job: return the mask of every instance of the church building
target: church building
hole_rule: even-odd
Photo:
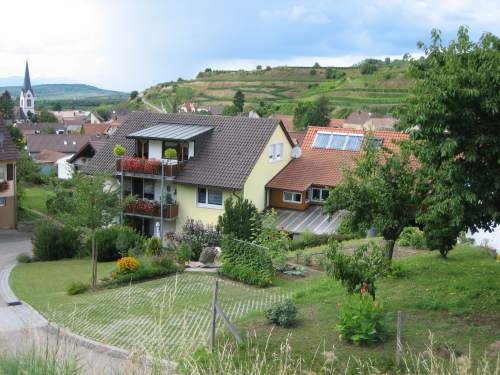
[[[24,79],[24,83],[20,95],[20,101],[19,105],[25,116],[28,117],[28,112],[35,113],[35,95],[31,85],[28,63],[26,60],[26,62]]]

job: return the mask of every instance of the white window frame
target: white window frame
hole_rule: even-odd
[[[320,131],[316,133],[312,146],[314,148],[320,149],[339,150],[344,150],[345,152],[349,139],[349,137],[357,137],[361,138],[361,141],[363,141],[364,135],[355,133],[350,133],[328,132],[322,132]],[[315,146],[317,139],[318,135],[327,135],[329,136],[329,140],[325,147],[319,147]],[[333,141],[334,137],[335,136],[344,136],[346,137],[342,146],[342,148],[332,148],[331,145]],[[360,150],[346,150],[348,151],[352,151],[356,152]]]
[[[277,143],[270,144],[269,147],[269,154],[268,159],[270,163],[272,163],[278,161],[283,160],[284,147],[284,143],[282,142],[275,142]]]
[[[0,165],[0,182],[2,182],[7,181],[7,166],[5,164],[1,164],[3,165]]]
[[[327,191],[329,195],[329,189],[327,188],[316,187],[312,187],[311,190],[310,197],[311,201],[320,203],[325,202],[328,198],[324,199],[326,198],[323,197],[324,191]],[[314,190],[319,190],[319,194],[320,198],[319,200],[314,198]]]
[[[6,207],[7,203],[7,201],[6,197],[0,197],[0,207]]]
[[[213,188],[204,186],[199,186],[197,187],[196,196],[196,206],[202,208],[223,209],[224,205],[224,194],[222,189]],[[216,190],[221,192],[222,197],[222,201],[221,205],[209,204],[208,201],[209,190]],[[203,203],[199,202],[199,190],[201,189],[205,189],[205,203]]]
[[[302,204],[303,202],[303,200],[302,193],[298,192],[290,191],[283,191],[282,198],[283,202],[297,204]],[[286,194],[290,194],[292,195],[292,199],[290,200],[286,199]],[[300,197],[300,201],[295,201],[294,199],[298,194]]]

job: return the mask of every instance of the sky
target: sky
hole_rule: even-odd
[[[416,0],[412,1],[392,0],[316,0],[312,1],[266,0],[229,1],[223,0],[199,1],[141,0],[1,0],[0,5],[0,77],[23,76],[25,59],[29,59],[31,78],[37,81],[58,82],[79,82],[122,91],[141,90],[157,83],[184,78],[188,80],[207,67],[214,69],[254,69],[256,65],[278,65],[311,66],[317,61],[322,65],[349,66],[367,57],[400,57],[407,52],[418,56],[417,41],[428,42],[431,28],[441,29],[445,41],[453,39],[460,24],[469,26],[473,39],[477,39],[485,30],[500,36],[500,0]]]

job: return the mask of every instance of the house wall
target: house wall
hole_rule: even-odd
[[[266,192],[265,185],[290,162],[292,148],[282,128],[279,125],[275,130],[269,141],[258,159],[256,164],[246,181],[244,185],[244,198],[246,198],[253,202],[258,210],[261,211],[265,209],[267,205],[266,198]],[[271,162],[269,162],[269,147],[272,143],[282,142],[284,146],[282,160]]]
[[[270,198],[269,203],[270,207],[275,208],[280,208],[298,210],[304,210],[309,206],[309,202],[306,201],[306,191],[301,192],[302,194],[302,203],[298,204],[286,202],[283,201],[283,194],[284,190],[274,189],[270,189]]]
[[[184,224],[188,218],[196,220],[200,220],[205,224],[216,224],[219,216],[224,212],[223,208],[220,209],[216,208],[212,208],[198,207],[197,202],[197,186],[189,185],[177,184],[177,202],[179,206],[179,215],[176,221],[176,230],[181,231]],[[235,192],[228,190],[223,190],[223,202]],[[237,195],[240,192],[236,192]]]
[[[74,155],[70,155],[60,159],[56,161],[58,177],[60,179],[71,179],[73,176],[74,171],[74,167],[72,164],[68,163],[68,160]]]

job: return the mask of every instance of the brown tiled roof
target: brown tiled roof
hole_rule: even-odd
[[[111,172],[115,169],[115,158],[113,152],[114,144],[121,144],[126,148],[128,156],[133,156],[135,148],[135,140],[126,138],[127,134],[163,123],[185,125],[194,125],[211,126],[215,129],[208,135],[202,137],[196,145],[195,156],[186,163],[182,171],[177,178],[178,183],[196,184],[234,189],[241,189],[273,133],[278,126],[282,126],[280,121],[275,119],[236,117],[171,113],[132,112],[126,120],[109,139],[101,150],[94,156],[85,169],[86,173]]]
[[[346,120],[345,119],[333,118],[334,119],[330,119],[330,121],[328,125],[330,127],[342,127]]]
[[[74,153],[80,149],[87,142],[92,139],[90,136],[74,135],[60,134],[62,135],[48,134],[35,134],[27,136],[27,149],[29,153],[38,153],[45,149],[65,153]]]
[[[299,159],[294,159],[271,180],[266,186],[270,188],[294,190],[295,191],[306,191],[311,185],[326,186],[334,186],[340,182],[342,178],[342,167],[351,165],[354,158],[358,157],[361,153],[358,151],[354,151],[327,149],[320,149],[312,147],[317,131],[346,134],[346,133],[361,134],[367,134],[364,130],[344,129],[338,129],[326,127],[309,127],[302,146],[302,155]],[[370,133],[375,137],[384,139],[383,146],[389,149],[395,150],[399,148],[398,141],[408,139],[408,134],[390,131],[375,131]]]
[[[99,134],[103,135],[106,134],[110,127],[110,124],[102,123],[98,124],[83,124],[83,127],[84,135],[92,136],[93,135]]]
[[[0,161],[13,161],[18,159],[19,155],[15,145],[11,138],[8,130],[4,124],[2,119],[0,117],[0,139],[4,138],[0,143]]]
[[[65,131],[66,131],[66,125],[58,123],[25,123],[21,124],[17,124],[16,127],[19,128],[24,136],[31,134],[42,133],[46,130],[50,129],[54,132],[57,130],[61,129]]]
[[[39,162],[50,162],[55,163],[55,162],[63,157],[67,156],[67,154],[51,150],[44,149],[34,157],[35,160]]]
[[[69,163],[72,163],[78,159],[81,155],[84,152],[88,149],[93,150],[94,154],[101,150],[105,145],[108,139],[104,140],[98,139],[100,140],[91,140],[87,142],[69,159],[68,160]]]

